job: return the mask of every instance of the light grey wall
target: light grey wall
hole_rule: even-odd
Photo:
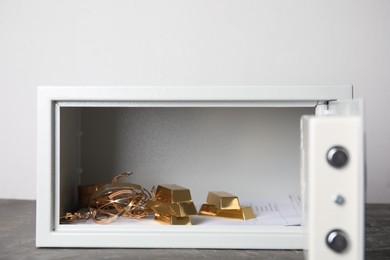
[[[388,86],[390,82],[390,1],[276,1],[191,0],[139,1],[22,1],[0,0],[0,175],[0,197],[34,199],[36,192],[35,186],[36,164],[36,85],[142,85],[247,84],[354,84],[355,96],[364,98],[366,102],[367,156],[368,165],[367,192],[369,202],[390,202],[390,128],[390,122],[385,106],[389,93]]]

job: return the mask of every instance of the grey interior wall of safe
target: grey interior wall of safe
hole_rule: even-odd
[[[207,192],[211,190],[224,190],[244,198],[259,199],[269,196],[295,194],[299,194],[300,134],[299,126],[301,114],[314,114],[314,108],[82,108],[82,151],[81,162],[83,170],[81,180],[83,184],[109,182],[113,176],[124,171],[131,171],[135,173],[124,181],[141,184],[149,189],[154,185],[174,183],[190,188],[195,202],[202,203],[206,198]]]
[[[60,202],[59,207],[60,215],[63,216],[68,211],[73,211],[77,209],[78,205],[78,200],[77,187],[80,182],[80,172],[79,172],[81,160],[80,138],[81,122],[81,108],[66,108],[60,110],[59,139],[60,144],[59,147],[59,160],[60,158],[59,167],[59,194],[55,195],[55,200]]]

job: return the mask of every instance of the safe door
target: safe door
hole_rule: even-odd
[[[317,106],[317,116],[303,116],[301,120],[301,149],[302,167],[301,188],[303,192],[303,225],[307,234],[306,238],[307,254],[308,259],[364,259],[364,162],[363,107],[361,100],[350,100],[348,101],[333,101]]]

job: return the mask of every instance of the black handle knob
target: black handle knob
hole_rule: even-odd
[[[330,231],[326,237],[326,244],[327,244],[329,248],[338,253],[341,253],[347,249],[348,245],[348,239],[346,233],[341,230],[335,229],[337,230],[332,230],[331,233]]]
[[[327,160],[330,165],[336,168],[341,168],[345,166],[348,162],[349,158],[348,151],[344,148],[340,146],[335,146],[331,148],[330,148],[327,153]]]

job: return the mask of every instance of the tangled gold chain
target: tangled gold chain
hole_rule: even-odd
[[[125,172],[118,175],[113,178],[112,183],[105,185],[95,192],[89,204],[89,209],[79,211],[75,213],[68,213],[64,216],[60,218],[60,224],[70,224],[85,221],[91,217],[95,223],[104,224],[110,223],[116,220],[120,217],[138,219],[146,217],[149,213],[146,207],[146,203],[151,197],[151,193],[140,185],[129,183],[119,183],[120,178],[131,176],[132,172]]]

